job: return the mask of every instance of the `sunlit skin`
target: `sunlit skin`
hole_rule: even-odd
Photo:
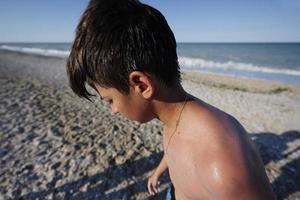
[[[163,145],[165,150],[169,140],[175,128],[175,124],[187,94],[187,102],[183,110],[179,124],[176,132],[172,138],[164,155],[159,165],[154,171],[148,182],[148,189],[151,195],[158,192],[159,183],[158,185],[159,176],[168,168],[171,180],[175,188],[176,199],[182,200],[189,199],[216,199],[229,200],[238,199],[251,200],[255,199],[260,200],[275,199],[272,191],[261,160],[252,142],[248,137],[246,131],[234,117],[215,107],[185,92],[180,83],[172,88],[167,88],[152,76],[144,73],[135,71],[129,75],[130,90],[129,94],[124,94],[114,88],[106,88],[95,83],[94,87],[101,96],[103,100],[109,102],[114,113],[118,112],[130,119],[141,122],[146,122],[156,118],[162,121],[164,125]]]

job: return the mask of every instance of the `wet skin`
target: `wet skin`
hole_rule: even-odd
[[[188,102],[183,113],[178,130],[172,138],[167,151],[165,153],[171,179],[175,188],[176,198],[181,200],[188,199],[265,199],[274,199],[262,162],[256,151],[245,130],[236,119],[224,112],[194,97],[193,100]],[[164,142],[165,148],[173,130],[165,129]]]

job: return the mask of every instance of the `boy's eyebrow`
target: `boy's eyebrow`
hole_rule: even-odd
[[[101,100],[104,100],[108,98],[109,97],[103,96],[102,96],[95,85],[91,82],[89,83],[91,87],[92,86],[99,96]]]
[[[109,97],[103,96],[102,97],[100,93],[99,93],[100,99],[103,100],[107,99]]]

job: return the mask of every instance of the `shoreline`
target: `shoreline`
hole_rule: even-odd
[[[230,89],[244,91],[264,93],[279,93],[285,91],[300,93],[300,85],[291,84],[278,81],[267,80],[250,78],[246,77],[236,76],[195,71],[181,70],[182,80],[187,79],[197,83],[199,83],[210,86]],[[45,60],[51,62],[56,62],[52,65],[53,69],[38,69],[38,66],[33,66],[35,70],[39,71],[43,70],[44,75],[48,73],[55,81],[59,81],[63,80],[65,83],[67,79],[65,71],[65,66],[66,58],[62,58],[54,56],[49,56],[33,54],[28,53],[5,50],[0,49],[0,65],[6,65],[2,62],[11,62],[8,67],[15,68],[14,64],[20,65],[20,61],[16,63],[9,57],[17,57],[16,60],[24,61],[26,67],[32,68],[30,61],[28,63],[28,58],[31,58],[33,63],[37,62],[41,65],[40,60]],[[14,74],[20,77],[24,78],[24,73]],[[25,73],[27,76],[26,69],[22,69]],[[50,79],[43,77],[43,81],[44,80]],[[53,77],[53,71],[56,71],[56,75],[55,73]],[[9,75],[4,72],[3,75]],[[61,74],[62,70],[65,74]],[[34,76],[34,73],[29,75]],[[38,75],[42,75],[39,72]],[[41,77],[36,77],[39,79]]]
[[[255,79],[244,77],[229,76],[225,75],[198,72],[182,71],[182,79],[186,79],[202,84],[215,87],[224,88],[243,91],[249,92],[260,93],[279,93],[285,91],[296,93],[300,93],[300,86],[276,81],[257,79]]]

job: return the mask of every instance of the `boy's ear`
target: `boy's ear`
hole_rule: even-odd
[[[134,71],[129,74],[129,82],[131,87],[133,87],[133,89],[144,97],[144,98],[149,99],[153,96],[154,88],[153,82],[150,75],[147,74],[139,71]]]

